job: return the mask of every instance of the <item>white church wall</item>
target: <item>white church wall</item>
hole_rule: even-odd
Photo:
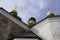
[[[50,24],[48,19],[45,20],[34,26],[31,30],[32,31],[44,40],[54,40],[51,32]]]
[[[51,28],[52,35],[53,33],[54,40],[60,40],[60,17],[53,17],[49,19]]]
[[[58,16],[56,17],[54,17],[48,18],[44,20],[38,24],[33,27],[32,29],[31,27],[31,31],[33,31],[33,32],[44,40],[60,40],[60,17]]]
[[[12,40],[40,40],[38,39],[34,38],[36,39],[26,38],[16,38]]]

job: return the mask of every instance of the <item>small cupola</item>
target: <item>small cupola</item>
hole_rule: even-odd
[[[31,17],[28,21],[28,26],[31,27],[35,25],[36,23],[36,19],[33,17]]]
[[[55,15],[54,14],[53,12],[48,12],[47,15],[47,17],[51,17]]]
[[[22,21],[21,18],[16,14],[18,14],[16,8],[15,8],[11,10],[10,13],[12,16],[21,21]]]
[[[17,11],[18,10],[14,9],[10,11],[11,16],[12,15],[16,15],[17,17]]]

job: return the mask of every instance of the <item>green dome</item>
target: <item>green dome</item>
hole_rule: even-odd
[[[10,11],[10,14],[15,15],[17,15],[17,10],[16,9],[12,9],[14,10]]]
[[[36,23],[36,19],[32,17],[28,20],[28,26],[31,27],[35,25]]]
[[[55,15],[54,14],[53,12],[48,12],[47,15],[47,17],[51,17]]]

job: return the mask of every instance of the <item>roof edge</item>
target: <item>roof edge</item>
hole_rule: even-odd
[[[2,8],[5,12],[10,13],[2,7],[0,7],[1,10]],[[26,24],[22,21],[21,20],[22,23],[28,26],[27,24]]]
[[[60,17],[60,15],[56,15],[51,17],[46,17],[35,24],[33,27],[43,21],[48,18],[56,17]]]
[[[4,9],[3,7],[0,7],[0,9],[4,10],[5,12],[9,13],[7,10]],[[23,23],[24,25],[29,26],[22,21],[19,22]],[[11,15],[12,17],[14,17]],[[28,27],[28,28],[30,28]],[[10,14],[9,14],[10,15]],[[19,21],[19,20],[18,21]]]
[[[0,7],[0,9],[3,9],[3,7]]]

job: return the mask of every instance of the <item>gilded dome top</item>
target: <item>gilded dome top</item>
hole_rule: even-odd
[[[27,21],[35,21],[36,23],[36,19],[33,17],[32,17]]]
[[[54,13],[53,12],[49,12],[48,11],[47,16],[52,17],[50,16],[54,16]]]
[[[32,17],[28,20],[28,26],[31,27],[35,25],[36,23],[36,19]]]
[[[9,12],[12,14],[13,14],[17,15],[17,11],[18,10],[14,9]]]

